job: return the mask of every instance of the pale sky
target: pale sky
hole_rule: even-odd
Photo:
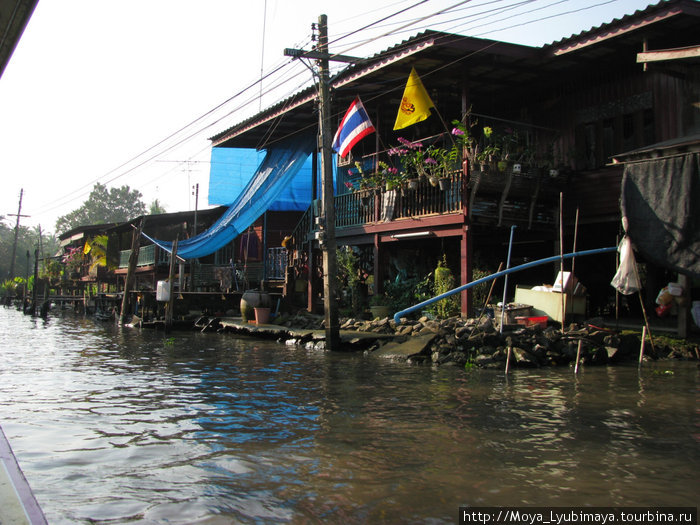
[[[310,48],[311,27],[321,13],[328,16],[331,52],[368,57],[428,28],[449,32],[539,46],[624,16],[655,2],[648,0],[391,0],[247,0],[40,0],[36,9],[0,81],[0,216],[17,212],[20,189],[24,191],[22,224],[54,232],[56,218],[81,206],[95,182],[140,190],[147,205],[156,198],[171,212],[195,209],[192,185],[199,183],[199,209],[207,207],[210,137],[311,83],[311,74],[306,67],[283,56],[284,47]],[[234,96],[280,66],[285,66],[258,85]],[[363,31],[366,25],[403,10],[403,12]],[[446,14],[419,20],[453,6]],[[14,225],[14,217],[8,217],[5,224]]]

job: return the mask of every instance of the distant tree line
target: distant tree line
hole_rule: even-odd
[[[14,277],[26,278],[27,275],[33,275],[35,249],[40,250],[39,259],[47,259],[57,254],[59,247],[58,236],[68,231],[81,226],[125,222],[141,215],[166,213],[165,209],[156,198],[147,209],[140,192],[125,185],[118,188],[110,188],[97,182],[93,188],[87,200],[78,208],[58,218],[55,225],[56,233],[48,232],[37,227],[32,228],[20,225],[18,230],[14,269]],[[15,235],[15,222],[13,218],[0,215],[0,283],[10,278],[11,259]],[[40,273],[44,265],[40,264]]]
[[[17,244],[15,256],[14,277],[25,277],[33,275],[35,249],[39,251],[39,259],[52,256],[58,251],[59,243],[54,235],[45,231],[40,232],[39,227],[30,228],[20,225],[17,238]],[[10,279],[11,259],[15,235],[15,223],[6,217],[0,215],[0,282]]]

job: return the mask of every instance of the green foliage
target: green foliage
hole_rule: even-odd
[[[472,301],[475,308],[480,309],[486,304],[486,302],[491,283],[489,282],[485,282],[471,288],[472,294]],[[472,268],[472,282],[488,276],[493,272],[478,268]]]
[[[98,235],[86,242],[89,246],[90,270],[93,271],[99,266],[107,266],[107,257],[108,235]]]
[[[362,273],[360,269],[358,256],[351,247],[345,246],[336,250],[337,268],[337,283],[341,295],[340,300],[340,307],[350,311],[356,314],[362,311],[365,306],[366,293],[361,293],[366,289]]]
[[[388,305],[395,311],[400,311],[426,300],[431,297],[430,283],[429,278],[412,277],[412,278],[401,279],[393,281],[386,281],[384,285],[385,295]]]
[[[146,208],[141,199],[142,195],[138,190],[131,190],[128,185],[117,188],[110,188],[97,182],[87,200],[77,209],[57,219],[56,226],[57,232],[62,233],[80,226],[124,222],[146,213]]]
[[[452,272],[447,265],[445,255],[440,259],[434,273],[434,285],[433,291],[436,297],[455,288],[455,279]],[[455,294],[439,301],[435,303],[437,316],[441,318],[446,318],[460,314],[459,296]]]
[[[14,276],[21,276],[34,275],[34,258],[35,250],[39,249],[39,256],[40,260],[39,271],[43,269],[42,259],[53,254],[58,250],[59,244],[53,234],[48,234],[37,227],[32,228],[20,225],[17,234],[17,242],[15,254]],[[3,222],[4,217],[0,216],[0,280],[8,278],[11,265],[12,251],[15,240],[15,220],[11,221],[13,226],[6,225],[7,220]]]
[[[60,280],[63,273],[63,266],[58,260],[53,259],[46,261],[42,275],[42,276],[48,278],[50,282],[55,283]]]
[[[158,199],[157,198],[153,200],[149,206],[149,208],[148,212],[150,215],[154,215],[167,213],[166,209],[162,206]]]

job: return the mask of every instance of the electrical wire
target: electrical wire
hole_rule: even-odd
[[[217,112],[236,100],[256,86],[260,85],[260,92],[212,122],[206,124],[163,150],[153,154],[148,158],[107,180],[105,185],[129,174],[161,155],[192,139],[248,106],[253,101],[259,101],[261,105],[263,96],[262,82],[278,74],[288,71],[293,61],[289,60],[277,65],[267,74],[262,74],[263,67],[261,63],[261,77],[211,109],[152,146],[79,189],[90,187],[95,183],[124,168],[168,142],[208,117],[212,117]],[[397,35],[407,30],[415,31],[420,23],[446,14],[480,7],[484,5],[460,7],[472,0],[464,0],[433,13],[407,21],[393,22],[384,26],[399,25],[395,29],[352,43],[339,54],[347,52],[379,39]],[[335,43],[373,27],[381,29],[383,23],[396,16],[425,3],[428,0],[422,0],[405,8],[385,16],[371,23],[337,37],[329,43]],[[482,33],[487,34],[558,17],[611,3],[617,0],[609,0],[582,8],[535,19]],[[479,21],[533,2],[536,0],[526,0],[515,4],[468,15],[457,19],[451,18],[450,22],[483,16]],[[77,198],[77,190],[55,201],[52,206],[44,207],[43,212],[51,211]],[[263,94],[269,94],[291,80],[300,76],[301,72],[290,75],[286,74]],[[515,16],[524,16],[533,12],[548,8],[569,0],[562,0]],[[511,16],[505,19],[484,23],[478,27],[514,18]],[[426,77],[449,65],[445,65],[433,71],[423,73]],[[173,171],[170,170],[152,180],[157,180]],[[485,5],[500,3],[505,0],[494,0]],[[194,155],[197,155],[209,149],[208,145]],[[381,96],[397,88],[393,88],[376,96]],[[406,3],[407,2],[397,2],[390,6]],[[462,57],[452,62],[462,60],[469,57]],[[293,96],[286,104],[293,103]],[[298,85],[307,85],[308,81]],[[354,18],[367,15],[356,15]],[[457,25],[452,28],[465,26]],[[449,22],[438,22],[442,24]]]

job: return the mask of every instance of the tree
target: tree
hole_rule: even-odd
[[[149,214],[152,215],[162,214],[167,213],[166,210],[161,204],[157,198],[156,197],[151,203],[149,207]]]
[[[59,245],[55,236],[42,230],[38,227],[31,228],[20,225],[17,238],[14,276],[24,277],[33,274],[34,256],[35,249],[40,249],[39,258],[46,258],[55,254],[58,249]],[[4,223],[7,219],[0,215],[0,281],[9,278],[10,262],[14,237],[14,226],[11,227]],[[30,255],[28,259],[26,255],[28,251]]]
[[[142,195],[138,190],[131,190],[128,185],[117,188],[108,188],[100,183],[96,183],[87,200],[77,209],[63,216],[59,217],[56,223],[56,229],[59,234],[80,226],[124,222],[146,213],[146,207],[141,199]]]

